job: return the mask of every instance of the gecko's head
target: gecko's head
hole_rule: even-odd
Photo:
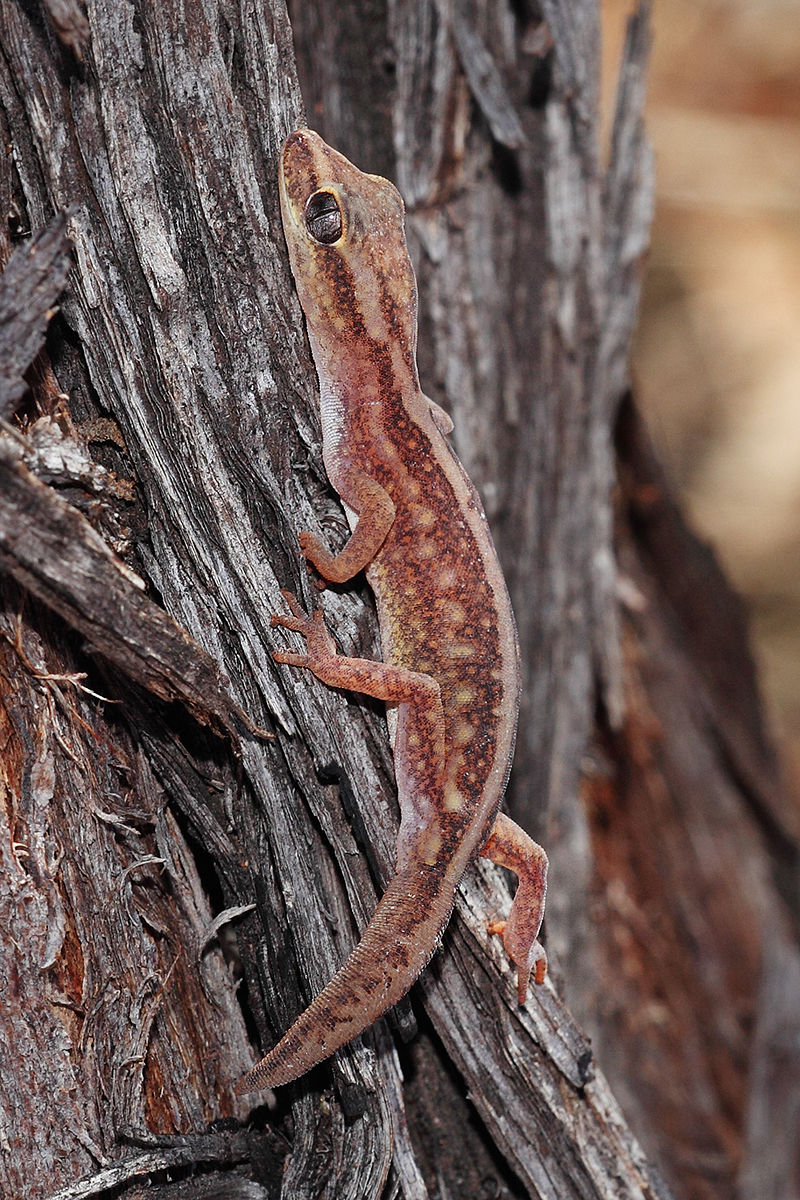
[[[335,353],[337,346],[393,341],[413,367],[416,335],[416,284],[405,241],[403,201],[396,187],[385,178],[361,172],[344,156],[327,145],[319,135],[309,129],[297,129],[284,142],[280,166],[280,196],[282,217],[293,273],[315,351]]]

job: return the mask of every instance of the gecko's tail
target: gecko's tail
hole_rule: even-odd
[[[235,1085],[237,1094],[277,1086],[293,1081],[366,1029],[406,994],[429,960],[452,911],[454,890],[442,889],[441,873],[429,872],[424,868],[397,874],[390,883],[362,937],[334,978],[301,1014],[273,1049]]]

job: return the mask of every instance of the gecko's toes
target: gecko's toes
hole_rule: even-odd
[[[281,594],[294,617],[303,620],[308,620],[307,615],[294,593],[288,589],[281,589]]]
[[[524,1005],[527,1000],[530,981],[532,976],[535,984],[540,985],[544,982],[547,972],[547,957],[545,949],[537,939],[523,933],[512,920],[494,920],[487,923],[487,932],[503,936],[504,947],[509,958],[517,968],[517,987],[519,1004]]]
[[[317,610],[312,617],[307,614],[292,591],[282,589],[281,593],[292,615],[277,613],[271,615],[270,620],[271,627],[280,627],[299,633],[307,639],[317,629],[322,618],[321,612]]]
[[[273,651],[273,658],[278,663],[302,668],[310,666],[308,656],[285,651]]]
[[[532,974],[535,985],[543,985],[547,972],[547,958],[545,949],[538,941],[534,941],[526,956],[520,959],[514,959],[518,970],[518,1003],[523,1007],[527,1001],[530,980]]]

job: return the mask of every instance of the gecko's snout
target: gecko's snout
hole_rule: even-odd
[[[291,152],[294,147],[301,145],[306,141],[306,136],[309,131],[304,127],[298,127],[287,136],[283,143],[282,152],[284,155],[287,151]]]

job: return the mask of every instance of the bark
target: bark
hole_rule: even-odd
[[[362,167],[392,176],[403,190],[421,294],[420,366],[426,391],[453,413],[458,451],[482,490],[514,598],[527,674],[511,807],[552,853],[547,939],[555,980],[519,1010],[511,971],[484,923],[509,903],[505,879],[485,862],[467,875],[445,943],[409,1001],[344,1052],[261,1108],[233,1097],[233,1083],[327,980],[363,928],[392,869],[396,816],[385,722],[376,707],[275,665],[269,619],[287,585],[322,606],[344,653],[378,654],[372,603],[365,586],[317,592],[297,552],[297,531],[311,527],[338,545],[347,526],[322,470],[314,376],[284,249],[277,206],[276,150],[303,115],[288,17],[280,3],[89,5],[0,1],[0,103],[8,156],[0,196],[10,221],[0,313],[0,409],[16,419],[0,433],[0,562],[4,818],[1,950],[0,1193],[11,1196],[340,1197],[471,1195],[562,1197],[667,1196],[632,1127],[682,1196],[746,1195],[789,1195],[796,1144],[777,1132],[776,1107],[797,1093],[797,897],[793,890],[797,837],[764,730],[741,617],[719,573],[672,506],[625,393],[627,354],[650,215],[650,162],[642,125],[649,16],[643,7],[630,23],[608,169],[598,155],[597,16],[590,2],[506,6],[459,0],[431,4],[296,5],[293,28],[308,121]],[[29,367],[65,278],[63,213],[74,263],[43,354]],[[592,1048],[561,996],[593,1033]],[[597,1060],[627,1108],[624,1118]]]

